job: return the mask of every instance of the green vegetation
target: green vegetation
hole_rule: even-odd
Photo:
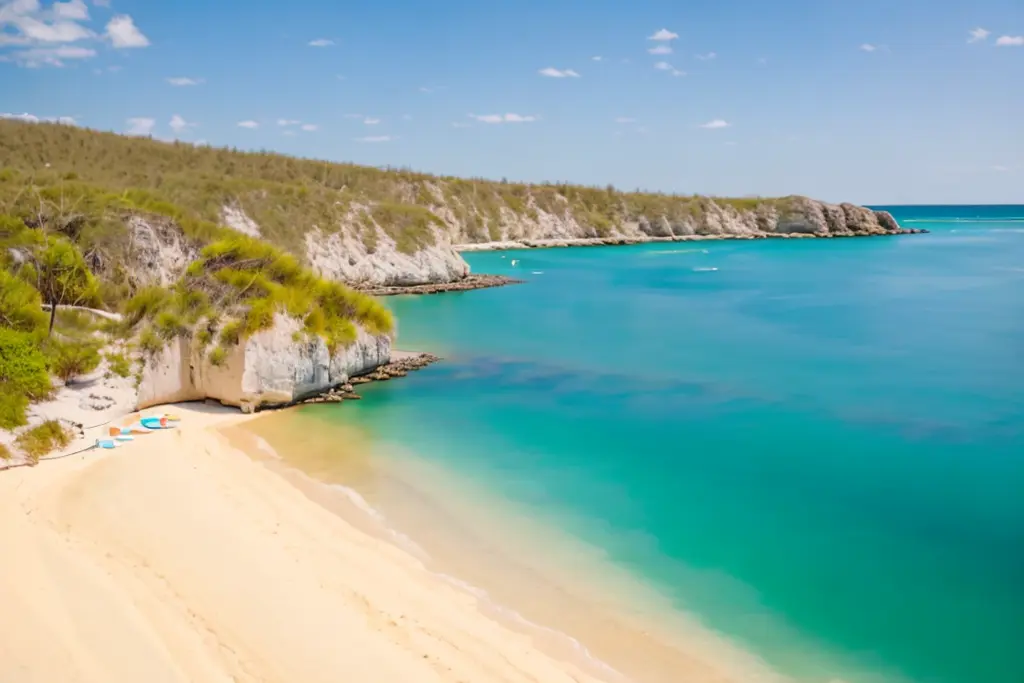
[[[38,290],[6,270],[0,270],[0,327],[25,332],[30,332],[45,328],[48,319],[42,309],[42,300]]]
[[[0,442],[0,461],[7,461],[11,459],[13,455],[12,453],[6,445]]]
[[[18,436],[16,442],[19,447],[32,463],[38,462],[40,458],[55,450],[66,447],[71,441],[71,436],[57,420],[50,420],[24,432]]]
[[[123,378],[131,377],[132,371],[132,362],[123,353],[109,352],[103,355],[107,363],[108,371],[107,376],[117,376]]]
[[[39,338],[31,333],[0,327],[0,428],[11,429],[26,424],[25,410],[30,401],[46,399],[52,392],[52,386],[48,370],[47,360],[40,348]]]
[[[98,343],[64,342],[52,341],[47,344],[47,359],[50,372],[67,384],[82,376],[91,372],[99,366],[101,359]]]
[[[175,289],[169,291],[152,288],[143,289],[125,305],[126,324],[132,327],[146,323],[138,342],[144,352],[152,353],[161,349],[166,341],[193,331],[204,347],[219,341],[208,357],[215,364],[224,363],[228,349],[248,336],[272,326],[276,314],[283,313],[302,322],[305,334],[322,337],[332,351],[355,341],[357,324],[374,334],[387,334],[393,331],[394,322],[389,311],[374,299],[317,276],[294,257],[263,241],[237,234],[206,246]]]

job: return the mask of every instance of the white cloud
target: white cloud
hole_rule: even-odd
[[[560,70],[552,67],[549,67],[539,70],[540,75],[553,78],[577,78],[581,76],[578,73],[571,69]]]
[[[117,15],[110,20],[106,27],[106,35],[115,49],[147,47],[150,43],[147,37],[141,33],[130,16],[126,15]]]
[[[343,75],[338,74],[340,75],[336,75],[336,79],[340,81],[342,81],[346,80],[346,77]]]
[[[713,60],[718,56],[714,51],[703,54],[699,54],[695,55],[698,60],[703,61],[708,61]]]
[[[594,56],[590,59],[592,59],[592,61],[599,62],[603,61],[605,59],[601,56]]]
[[[859,46],[859,49],[866,52],[875,52],[880,48],[877,46],[872,44],[864,43]]]
[[[89,19],[88,9],[83,0],[70,0],[67,2],[55,2],[52,7],[52,12],[57,18],[79,21],[84,21]]]
[[[303,124],[301,127],[302,130],[306,132],[314,132],[318,130],[319,126],[315,124]]]
[[[327,47],[335,45],[334,41],[327,39],[322,38],[320,39],[316,39],[309,42],[308,45],[314,47]]]
[[[94,36],[93,32],[73,21],[60,20],[48,23],[31,16],[16,16],[10,21],[20,33],[20,37],[29,41],[44,43],[68,43],[86,39]]]
[[[535,122],[538,117],[531,115],[521,115],[513,113],[501,114],[481,115],[469,114],[469,117],[484,123],[492,124],[509,123]]]
[[[193,127],[197,124],[188,122],[178,114],[174,114],[169,123],[170,128],[176,132],[174,133],[180,133],[188,128]]]
[[[351,119],[363,119],[365,115],[354,113],[347,113],[349,114],[344,114],[344,118]]]
[[[766,58],[762,57],[758,59],[758,64],[761,65],[766,65],[768,60]]]
[[[967,42],[970,43],[978,42],[987,40],[987,39],[991,33],[990,31],[980,27],[978,27],[969,31],[969,37]]]
[[[6,119],[17,120],[29,123],[38,123],[42,121],[53,123],[58,123],[64,125],[77,125],[77,121],[72,117],[65,116],[57,117],[47,117],[41,118],[31,114],[27,113],[16,114],[12,113],[0,113],[0,119]]]
[[[284,131],[283,130],[283,135],[286,136],[295,136],[296,134],[294,130],[289,129]]]
[[[654,33],[654,34],[648,37],[648,40],[661,41],[669,41],[678,39],[679,35],[664,28],[663,28]]]
[[[37,116],[26,113],[18,114],[8,113],[0,114],[0,119],[6,119],[17,120],[30,123],[37,123],[41,120]]]
[[[669,63],[664,61],[661,61],[654,64],[654,69],[668,72],[672,75],[677,77],[686,75],[686,72],[677,69]]]
[[[203,83],[205,79],[195,79],[187,77],[174,77],[170,78],[166,78],[167,82],[174,86],[178,87],[195,86]]]
[[[284,127],[298,125],[302,122],[298,120],[281,119],[277,119],[277,125]]]
[[[1005,35],[1000,37],[995,41],[996,46],[1024,46],[1024,36],[1011,36]]]
[[[98,7],[103,7],[105,8],[110,7],[110,0],[93,0],[93,4]]]
[[[730,127],[730,124],[724,120],[720,119],[715,119],[700,125],[701,128],[708,129],[721,129],[725,128]]]
[[[618,117],[614,119],[614,123],[623,124],[628,124],[633,123],[637,120],[635,118],[627,117]]]
[[[1011,167],[1003,165],[993,165],[991,169],[1000,172],[1008,172],[1012,170]]]
[[[368,117],[363,119],[363,124],[368,125],[378,125],[381,119]]]
[[[34,48],[15,52],[12,56],[15,62],[22,66],[33,68],[45,65],[59,67],[64,67],[64,60],[83,59],[94,57],[97,53],[93,49],[70,45],[53,48]]]
[[[724,144],[727,146],[736,146],[738,143],[735,141],[726,141]]]
[[[259,124],[255,121],[250,120],[246,120],[238,123],[237,125],[240,127],[250,129],[255,129],[259,127]]]
[[[673,49],[669,45],[663,44],[651,48],[647,51],[651,54],[658,55],[662,55],[673,54]]]
[[[454,122],[450,125],[455,128],[467,128],[471,127],[471,124],[466,123],[462,122]]]
[[[403,114],[402,119],[406,121],[409,121],[413,120],[413,116],[409,114]]]
[[[151,135],[155,126],[156,122],[153,118],[136,117],[127,119],[128,128],[126,132],[130,135],[135,135],[146,136]]]
[[[371,136],[356,138],[353,139],[358,142],[369,143],[380,143],[389,142],[393,140],[392,136],[388,135],[381,135],[379,136]]]

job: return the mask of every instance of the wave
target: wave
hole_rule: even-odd
[[[595,666],[606,674],[623,683],[629,683],[630,679],[610,665],[591,653],[588,648],[575,638],[564,632],[544,626],[530,620],[517,611],[499,603],[492,598],[487,591],[455,577],[441,572],[430,572],[434,575],[453,586],[475,597],[503,617],[528,628],[542,632],[565,642],[571,649],[582,657],[589,663]]]
[[[430,573],[456,588],[474,597],[495,613],[522,626],[553,636],[567,645],[589,663],[620,683],[631,683],[630,679],[602,660],[591,653],[581,642],[564,632],[544,626],[530,620],[517,611],[494,600],[486,590],[450,575],[427,569]],[[427,566],[432,559],[430,554],[408,536],[392,526],[385,515],[379,510],[371,505],[361,494],[352,488],[339,484],[326,484],[330,489],[340,492],[361,512],[365,514],[403,550],[408,551]]]
[[[430,559],[430,555],[419,545],[409,537],[391,526],[385,515],[375,508],[360,494],[352,488],[338,484],[327,484],[328,487],[343,494],[355,507],[365,514],[395,541],[396,545],[405,550],[424,562]],[[313,482],[317,480],[311,478]]]
[[[702,267],[698,268],[694,268],[692,272],[714,272],[720,270],[716,267]]]
[[[647,255],[665,255],[672,254],[695,253],[700,253],[707,254],[709,253],[707,249],[676,249],[674,250],[664,250],[647,252]]]
[[[253,435],[256,449],[264,453],[277,460],[282,460],[282,458],[272,446],[268,442],[258,435]]]

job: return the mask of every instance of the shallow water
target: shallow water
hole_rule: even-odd
[[[377,461],[431,469],[417,484],[442,498],[446,471],[528,515],[604,551],[606,561],[657,587],[663,608],[691,614],[798,681],[996,683],[1024,680],[1024,228],[1024,207],[893,208],[898,220],[932,234],[870,239],[718,242],[469,254],[473,271],[521,276],[529,283],[490,290],[388,300],[400,319],[400,347],[441,352],[446,361],[400,381],[370,387],[363,402],[299,411],[304,424],[357,424],[370,438]],[[388,499],[366,496],[387,515]]]

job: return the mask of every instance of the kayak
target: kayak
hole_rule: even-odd
[[[112,449],[116,447],[116,443],[112,440],[99,440],[99,438],[96,442],[96,447],[106,449]]]

